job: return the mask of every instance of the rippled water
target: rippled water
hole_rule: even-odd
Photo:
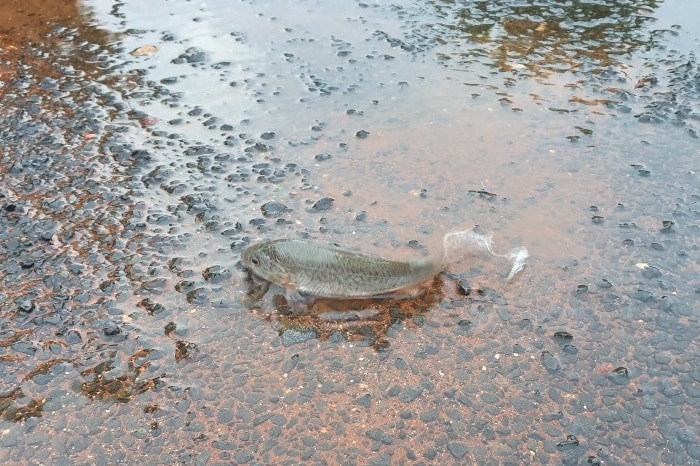
[[[59,6],[10,3],[6,14],[25,26],[0,31],[1,62],[0,235],[0,458],[4,464],[238,464],[699,464],[698,361],[700,189],[698,32],[694,1],[571,1],[358,2],[96,1]],[[241,250],[252,241],[284,237],[307,237],[389,257],[406,258],[438,252],[444,232],[475,227],[492,233],[499,251],[525,243],[532,255],[527,269],[512,282],[504,281],[510,264],[475,254],[428,285],[425,295],[404,301],[320,302],[310,315],[294,316],[260,306],[253,297],[255,287],[238,261]]]

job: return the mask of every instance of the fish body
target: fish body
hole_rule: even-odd
[[[298,239],[282,239],[265,242],[251,246],[244,251],[241,261],[255,275],[270,282],[280,285],[288,290],[326,298],[363,298],[392,293],[398,290],[413,287],[430,279],[442,270],[442,260],[434,259],[426,259],[403,261],[395,261],[373,255],[358,253],[340,248]]]

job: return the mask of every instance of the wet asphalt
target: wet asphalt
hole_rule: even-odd
[[[236,9],[219,1],[192,11],[186,2],[140,8],[125,1],[107,15],[100,3],[34,24],[35,33],[24,40],[6,32],[0,45],[0,443],[2,464],[700,464],[699,276],[700,198],[698,135],[700,66],[694,53],[699,39],[677,12],[664,10],[656,2],[518,6],[492,1],[467,4],[350,4],[335,9],[314,1],[303,11],[282,3],[241,2]],[[310,315],[290,315],[282,302],[271,309],[259,303],[257,285],[237,262],[242,249],[253,241],[286,236],[320,239],[364,251],[404,257],[429,254],[439,246],[443,232],[466,224],[494,232],[502,248],[525,243],[533,256],[527,269],[511,284],[503,280],[509,266],[479,255],[431,282],[423,295],[412,300],[320,302]],[[668,16],[683,25],[665,27]]]

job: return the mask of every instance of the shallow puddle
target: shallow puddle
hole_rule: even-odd
[[[697,405],[700,395],[698,366],[700,191],[698,30],[688,2],[529,2],[483,1],[410,3],[241,1],[92,1],[7,3],[0,12],[22,27],[0,29],[1,135],[0,160],[0,459],[4,463],[137,464],[692,464],[700,460]],[[239,255],[249,243],[281,237],[309,238],[401,260],[440,253],[445,232],[475,228],[492,234],[499,253],[524,244],[531,253],[527,268],[508,283],[509,261],[469,251],[425,287],[423,295],[407,300],[320,301],[301,317],[261,305]]]

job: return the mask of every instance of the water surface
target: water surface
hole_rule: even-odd
[[[5,257],[0,274],[0,360],[3,463],[276,464],[694,464],[698,462],[698,242],[700,226],[697,30],[690,1],[534,2],[487,1],[394,3],[128,1],[116,2],[85,1],[58,15],[1,35],[4,106],[0,246]],[[440,275],[422,298],[400,302],[322,303],[312,316],[290,316],[257,307],[247,296],[251,285],[237,259],[247,243],[281,237],[307,237],[389,257],[406,258],[438,251],[445,231],[475,227],[492,233],[499,251],[525,243],[532,255],[527,269],[512,282],[504,281],[510,265],[485,255],[471,255],[451,273]],[[330,319],[355,305],[380,311],[367,320]],[[277,215],[262,207],[273,200],[287,207]],[[333,199],[329,209],[313,208],[323,198]]]

